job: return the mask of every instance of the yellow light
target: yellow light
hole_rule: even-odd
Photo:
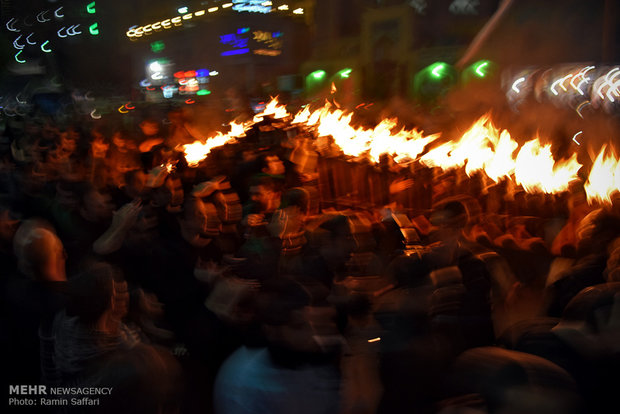
[[[128,37],[134,37],[135,35],[135,31],[133,29],[128,31],[127,30],[126,35]]]
[[[192,18],[193,17],[192,13],[189,13],[182,16],[183,21],[184,20],[188,20]]]
[[[207,11],[210,13],[214,12],[218,10],[218,7],[211,7],[213,8],[209,8]]]
[[[270,1],[266,1],[262,3],[261,4],[261,5],[266,7],[268,6],[272,6],[272,2]]]
[[[179,16],[173,18],[172,17],[171,22],[176,25],[181,23],[181,19],[183,19]]]
[[[144,27],[143,29],[145,33],[148,33],[152,31],[151,25],[150,24],[145,26]]]
[[[158,22],[151,25],[151,27],[155,30],[159,30],[161,27],[161,22]]]
[[[222,5],[222,8],[228,8],[233,6],[233,3],[226,3]]]
[[[204,9],[202,10],[197,11],[193,14],[197,17],[201,16],[205,14],[205,10]]]
[[[303,8],[299,8],[292,11],[294,12],[292,13],[297,14],[304,14],[304,10]]]
[[[278,10],[282,10],[283,11],[289,10],[289,6],[286,4],[284,4],[280,6],[279,5]]]
[[[161,22],[161,23],[164,28],[167,29],[171,27],[171,23],[170,19],[167,19]]]

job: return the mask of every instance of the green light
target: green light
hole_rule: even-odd
[[[310,74],[314,79],[319,80],[325,78],[326,74],[326,72],[322,70],[318,70],[316,71],[315,71]]]
[[[98,24],[96,21],[95,23],[89,26],[89,30],[90,34],[94,36],[99,35]]]
[[[46,41],[42,43],[40,47],[42,51],[46,53],[50,53],[52,50],[47,48],[46,46],[49,44],[49,40],[46,40]]]
[[[339,73],[341,78],[349,78],[350,75],[353,69],[347,68],[342,70]]]
[[[442,62],[437,62],[428,67],[428,68],[434,77],[439,79],[445,76],[445,74],[446,64]]]
[[[485,77],[487,74],[486,70],[485,70],[490,63],[489,61],[483,61],[479,62],[474,65],[474,69],[476,73],[479,77]]]
[[[211,94],[211,91],[207,90],[200,90],[195,93],[199,96],[202,96]]]
[[[94,1],[90,3],[89,3],[86,8],[88,13],[90,14],[94,14],[96,13],[95,4],[96,2]]]
[[[150,44],[152,51],[156,53],[160,52],[165,49],[165,45],[163,41],[156,41]]]

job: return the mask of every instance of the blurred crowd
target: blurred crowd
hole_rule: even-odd
[[[28,118],[18,127],[7,127],[0,139],[0,240],[3,366],[9,384],[41,384],[53,387],[113,387],[112,395],[100,397],[100,405],[47,407],[51,412],[238,413],[598,413],[618,411],[615,394],[620,382],[620,217],[614,207],[592,208],[579,185],[562,195],[540,196],[523,193],[507,182],[488,183],[459,171],[443,172],[418,166],[358,165],[308,144],[308,132],[284,127],[267,117],[236,143],[217,148],[195,168],[187,165],[180,146],[196,140],[191,119],[175,108],[157,116],[145,114],[130,124],[95,120],[58,123],[48,118]]]

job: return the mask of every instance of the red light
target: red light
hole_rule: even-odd
[[[156,89],[153,87],[146,87],[147,90],[152,91]]]
[[[196,71],[187,71],[185,72],[184,73],[184,77],[189,78],[191,78],[196,76]]]
[[[264,103],[266,102],[262,101],[257,104],[261,105],[266,104]]]
[[[175,72],[173,76],[176,78],[182,78],[184,77],[184,73],[186,72],[182,71],[177,71],[179,72]]]
[[[125,104],[126,109],[132,110],[135,109],[135,106],[130,106],[131,102],[129,102]]]
[[[184,102],[187,104],[193,104],[196,102],[192,99],[188,99]]]

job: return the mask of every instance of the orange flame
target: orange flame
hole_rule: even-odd
[[[582,165],[577,162],[577,154],[573,154],[570,159],[555,162],[551,152],[551,145],[541,145],[538,139],[534,139],[525,143],[520,150],[517,156],[515,168],[515,176],[516,182],[522,186],[526,192],[560,193],[567,190],[570,183],[579,179],[577,174]]]
[[[279,104],[277,97],[275,97],[266,105],[264,110],[260,113],[255,115],[253,119],[254,122],[261,122],[265,116],[271,116],[275,119],[281,119],[286,118],[290,115],[284,105]]]
[[[593,204],[594,202],[612,204],[612,195],[620,191],[620,161],[617,157],[613,146],[608,152],[606,146],[603,146],[595,160],[584,187],[587,197],[588,204]]]

